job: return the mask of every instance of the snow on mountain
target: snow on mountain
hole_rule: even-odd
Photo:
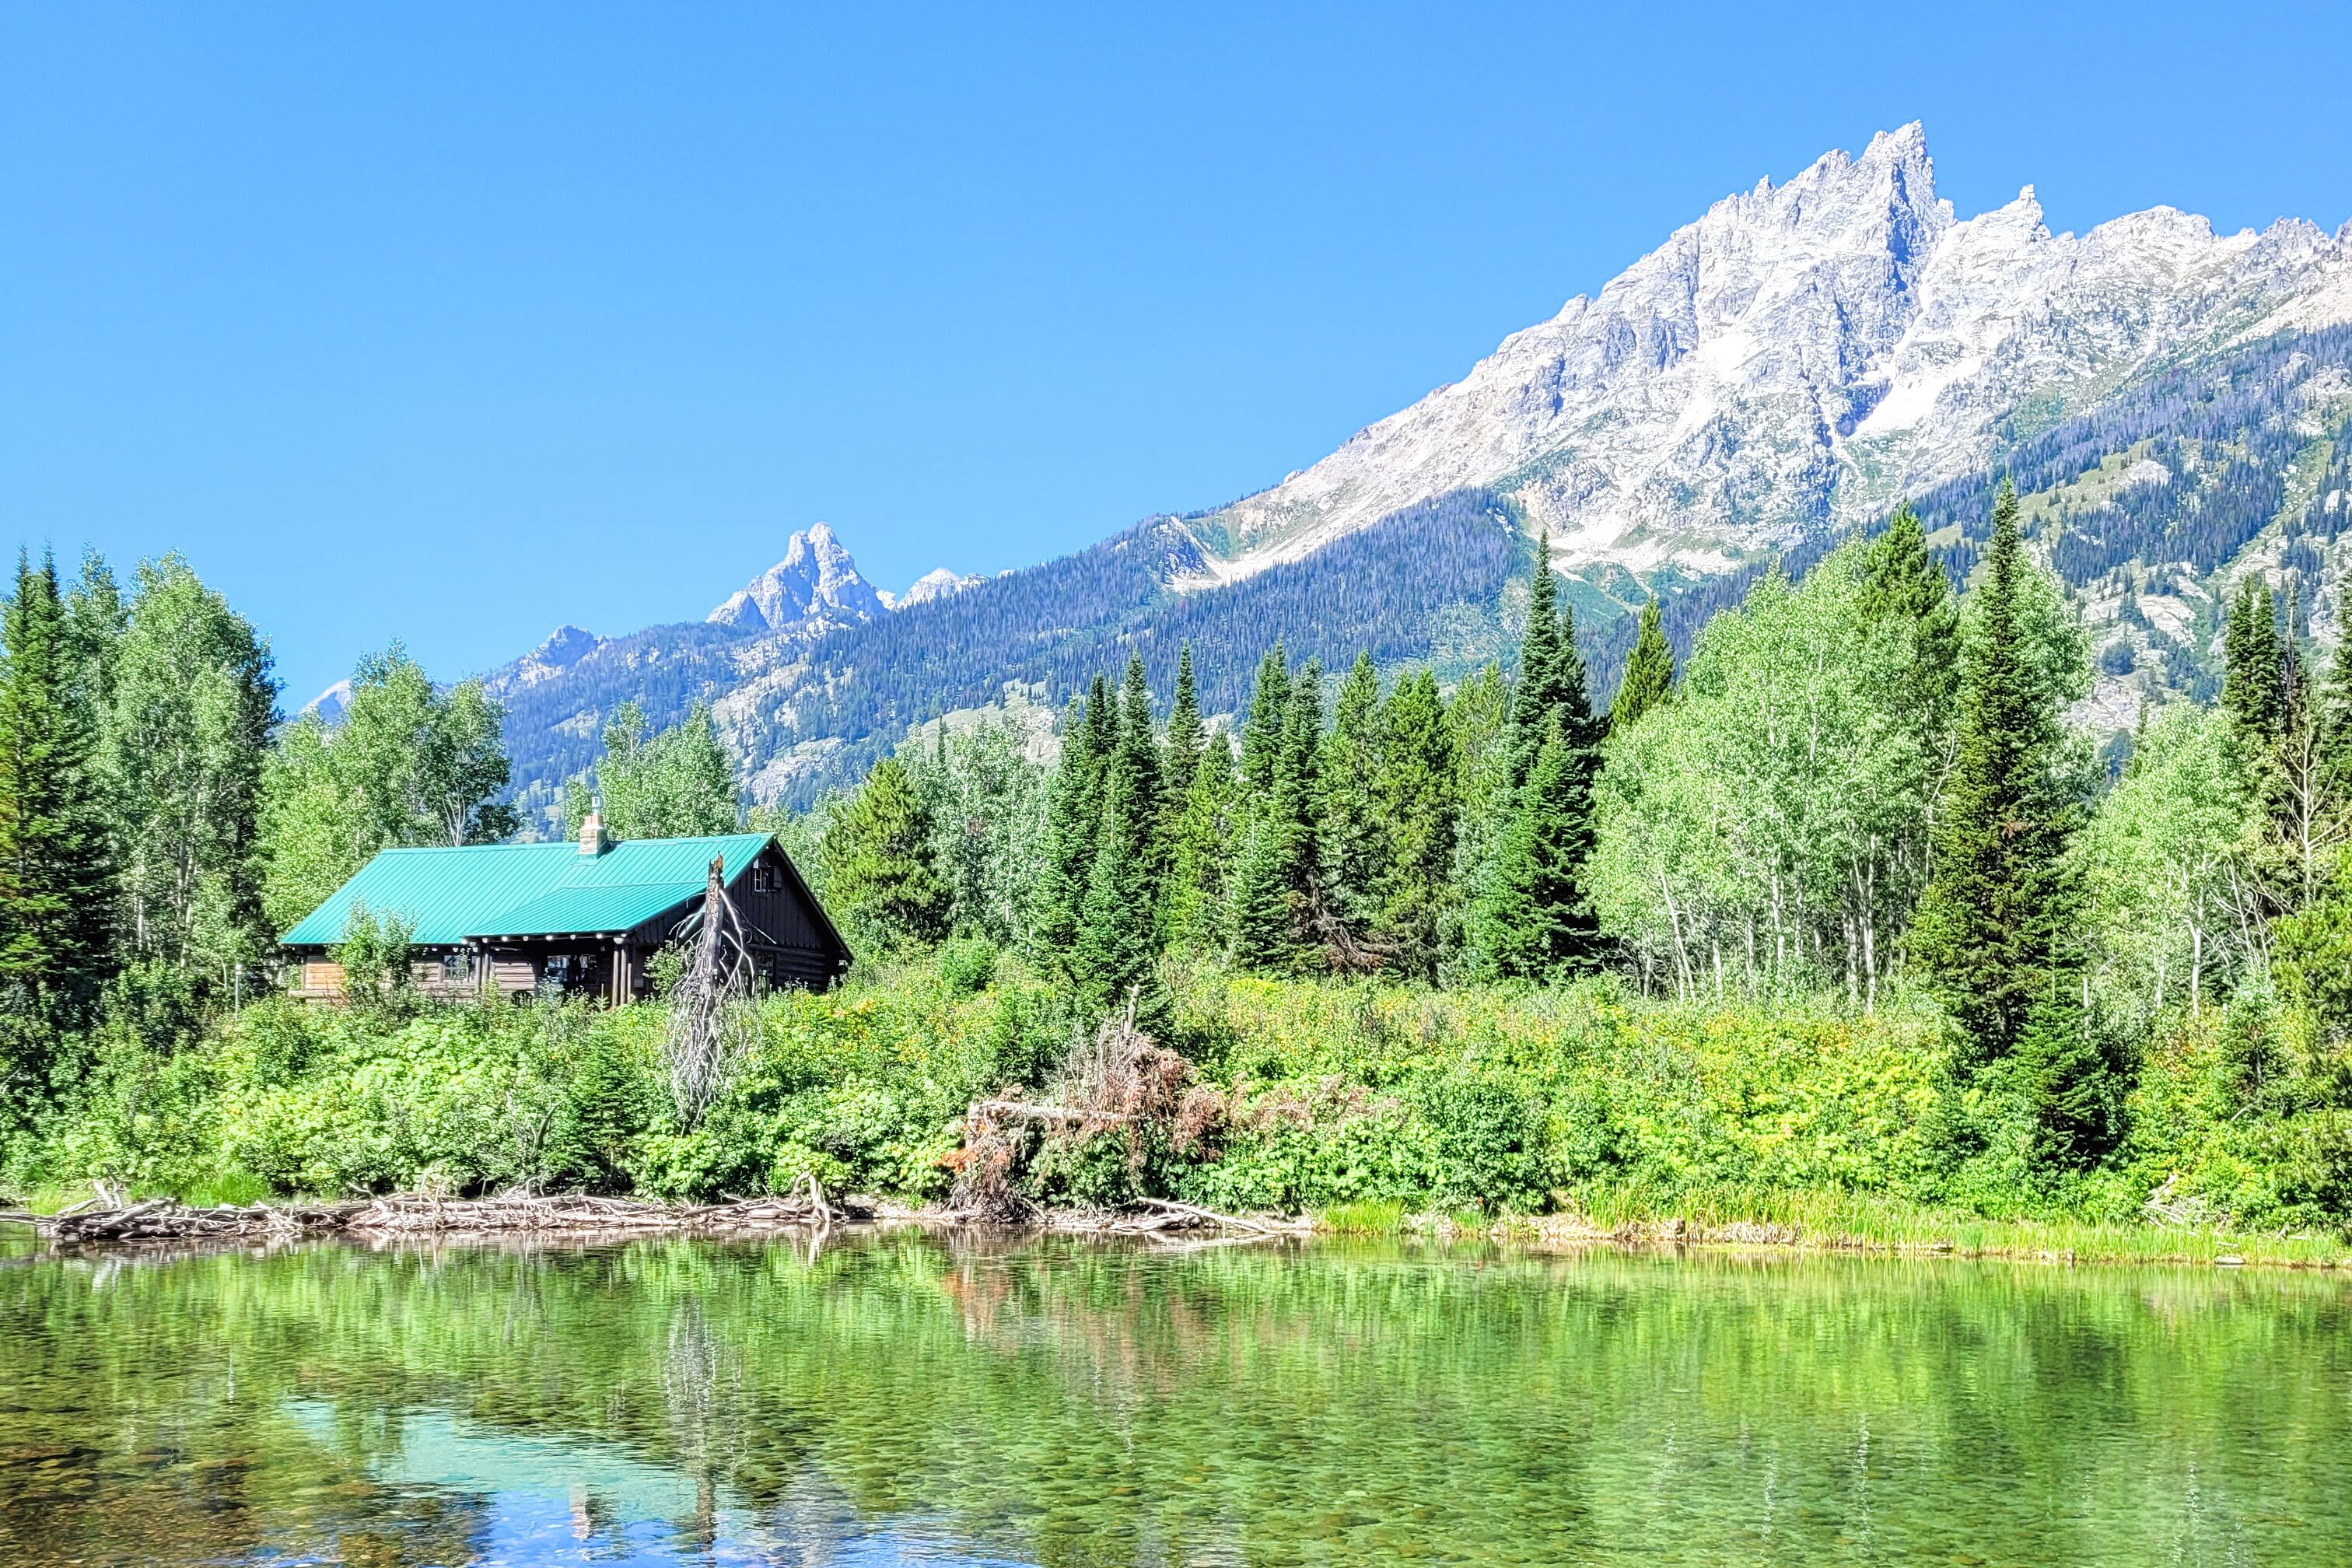
[[[984,580],[977,575],[961,574],[944,567],[935,569],[919,579],[900,595],[882,594],[882,599],[888,608],[898,610],[960,592],[978,584]]]
[[[354,685],[349,677],[335,682],[320,692],[298,710],[298,717],[315,714],[330,726],[339,723],[351,700]]]
[[[2076,235],[2050,233],[2031,186],[2007,205],[1962,221],[1938,198],[1920,125],[1877,134],[1859,159],[1833,151],[1790,181],[1727,197],[1590,298],[1576,297],[1553,320],[1514,334],[1457,382],[1364,430],[1316,465],[1210,516],[1201,532],[1222,547],[1183,587],[1204,587],[1301,557],[1402,507],[1471,485],[1491,487],[1516,499],[1566,568],[1612,563],[1648,577],[1713,575],[1811,535],[1856,521],[1991,460],[2007,422],[2045,426],[2164,363],[2283,331],[2352,321],[2352,224],[2334,237],[2305,222],[2219,237],[2204,219],[2159,206]]]
[[[782,559],[713,610],[707,618],[709,622],[748,630],[812,637],[837,626],[865,621],[887,613],[889,605],[858,573],[854,560],[827,524],[821,522],[791,537]]]

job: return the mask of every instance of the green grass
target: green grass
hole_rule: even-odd
[[[1677,1219],[1685,1226],[1683,1239],[1701,1245],[1772,1245],[1826,1250],[1945,1252],[1962,1257],[2022,1258],[2079,1262],[2213,1264],[2227,1258],[2250,1265],[2309,1268],[2352,1267],[2352,1241],[2336,1235],[2312,1233],[2258,1234],[2145,1224],[1988,1217],[1881,1196],[1825,1190],[1668,1196],[1630,1188],[1583,1192],[1563,1212],[1542,1220],[1507,1221],[1498,1230],[1522,1236],[1599,1235],[1661,1238]]]
[[[1342,1235],[1396,1235],[1405,1226],[1405,1207],[1402,1203],[1384,1201],[1358,1201],[1331,1205],[1318,1212],[1315,1217],[1318,1229]]]

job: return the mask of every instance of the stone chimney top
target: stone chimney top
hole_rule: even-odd
[[[578,851],[581,856],[593,858],[601,855],[609,847],[609,841],[604,833],[601,816],[601,796],[592,798],[591,809],[582,822]]]

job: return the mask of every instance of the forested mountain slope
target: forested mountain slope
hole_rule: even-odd
[[[796,802],[854,773],[917,722],[1004,696],[1053,705],[1138,650],[1163,691],[1180,644],[1193,642],[1210,710],[1240,707],[1249,662],[1270,637],[1338,665],[1367,647],[1385,667],[1429,661],[1448,674],[1509,649],[1537,531],[1549,532],[1603,701],[1633,634],[1627,611],[1657,595],[1676,647],[1773,564],[1798,574],[1833,542],[1912,500],[1956,574],[1969,569],[2000,478],[2016,478],[2032,541],[2075,590],[2100,653],[2100,687],[2076,717],[2113,731],[2131,724],[2142,700],[2210,689],[2220,580],[2254,566],[2294,582],[2297,626],[2331,641],[2339,620],[2336,552],[2352,511],[2352,235],[2284,222],[2260,235],[2215,236],[2202,220],[2160,207],[2075,236],[2049,234],[2031,196],[1966,221],[1933,195],[1932,168],[1916,126],[1878,138],[1859,160],[1832,153],[1789,184],[1729,198],[1599,293],[1507,342],[1470,374],[1268,491],[1212,512],[1150,519],[1074,555],[940,594],[875,595],[828,531],[701,622],[601,640],[570,628],[489,680],[505,702],[525,817],[593,758],[604,713],[632,698],[661,724],[708,700],[755,797]]]

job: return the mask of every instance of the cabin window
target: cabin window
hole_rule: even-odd
[[[756,894],[766,894],[775,890],[773,871],[770,865],[762,859],[754,863],[751,879],[751,890]]]
[[[441,960],[441,977],[444,984],[455,984],[471,980],[474,973],[473,956],[469,951],[444,954]]]

